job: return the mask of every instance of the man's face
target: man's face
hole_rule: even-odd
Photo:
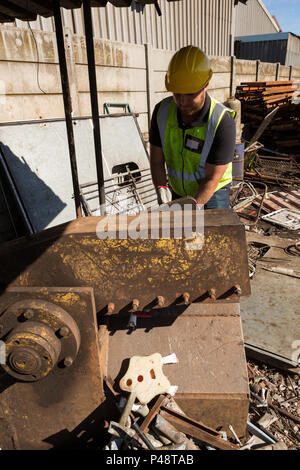
[[[178,107],[182,114],[187,115],[192,115],[196,113],[201,110],[204,105],[207,90],[208,86],[200,91],[193,94],[179,94],[175,93],[173,94],[175,103],[177,107]]]

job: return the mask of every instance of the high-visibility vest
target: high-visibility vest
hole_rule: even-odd
[[[211,102],[208,121],[204,126],[194,127],[184,130],[179,127],[177,116],[177,108],[172,96],[162,101],[158,111],[157,120],[162,146],[167,168],[169,183],[175,193],[181,196],[192,196],[194,197],[201,181],[205,176],[205,164],[211,148],[216,131],[225,113],[228,112],[234,117],[236,113],[211,97]],[[232,163],[229,164],[215,191],[216,191],[228,184],[232,181]],[[203,147],[193,150],[193,146]],[[187,148],[187,142],[189,142],[189,148]]]

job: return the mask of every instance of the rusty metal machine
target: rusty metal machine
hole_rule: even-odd
[[[0,374],[0,442],[2,448],[35,449],[93,447],[101,446],[103,422],[111,413],[103,382],[104,376],[111,376],[117,385],[130,356],[144,356],[158,352],[163,355],[176,353],[179,362],[168,369],[168,379],[179,388],[175,399],[184,412],[207,425],[227,430],[230,424],[241,437],[245,432],[248,409],[248,382],[238,298],[250,293],[245,235],[244,228],[235,214],[229,210],[205,211],[203,244],[200,250],[186,250],[186,239],[174,237],[175,222],[171,220],[170,238],[162,238],[162,213],[148,225],[148,230],[155,228],[158,234],[156,238],[126,238],[125,220],[134,221],[137,216],[117,216],[116,238],[99,237],[99,224],[103,217],[86,217],[0,246],[0,339],[5,343],[6,359]],[[130,317],[136,312],[135,328],[130,328]],[[148,212],[142,216],[149,219]]]

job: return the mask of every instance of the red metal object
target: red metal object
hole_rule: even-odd
[[[143,312],[133,312],[132,314],[137,317],[142,318],[152,318],[152,314],[151,313]]]

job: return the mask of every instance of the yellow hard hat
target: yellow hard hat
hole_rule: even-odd
[[[191,45],[182,48],[174,54],[169,64],[168,70],[165,77],[165,85],[167,90],[173,93],[185,94],[196,93],[205,87],[209,82],[213,73],[210,66],[210,61],[206,54],[197,47]]]

